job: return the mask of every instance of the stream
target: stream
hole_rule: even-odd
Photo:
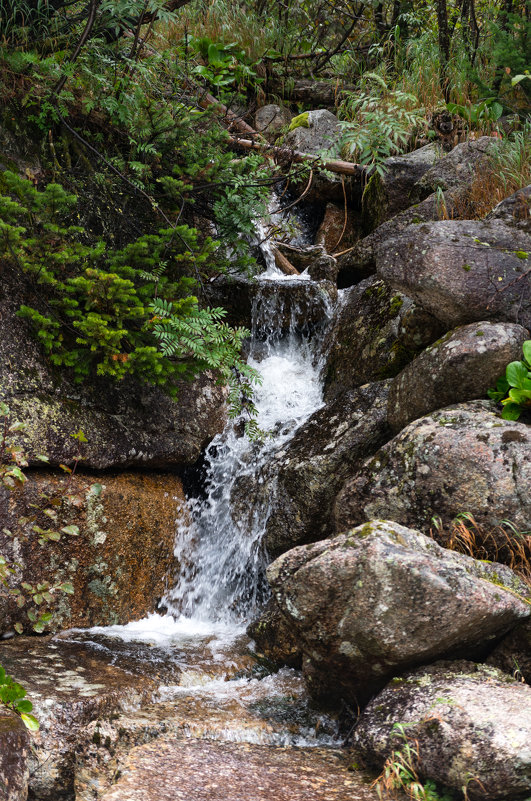
[[[51,639],[44,654],[12,651],[19,671],[23,671],[25,659],[49,660],[54,696],[96,698],[106,669],[120,669],[136,699],[130,704],[121,702],[121,713],[94,721],[94,711],[85,730],[86,745],[76,745],[74,795],[53,791],[53,771],[49,770],[39,786],[37,767],[33,799],[63,799],[81,801],[261,801],[275,797],[278,801],[354,801],[378,797],[359,774],[347,771],[348,757],[342,748],[337,721],[311,704],[300,672],[286,667],[273,674],[256,656],[245,628],[268,598],[262,539],[268,514],[268,492],[260,493],[262,469],[274,453],[284,448],[301,424],[323,404],[318,337],[301,332],[298,301],[289,302],[289,288],[312,283],[305,274],[295,278],[284,276],[269,262],[254,303],[249,363],[260,371],[263,380],[255,395],[258,425],[267,435],[262,441],[250,441],[233,421],[211,443],[206,452],[203,480],[189,499],[189,523],[177,530],[175,552],[180,568],[179,578],[160,604],[163,612],[125,625],[66,631]],[[33,691],[46,733],[46,709],[53,709],[44,685]],[[146,676],[157,689],[139,704],[140,685]],[[69,704],[62,701],[65,732],[69,725]],[[271,282],[286,291],[271,292]],[[47,749],[45,736],[39,761]],[[291,325],[285,326],[286,314],[290,315]]]

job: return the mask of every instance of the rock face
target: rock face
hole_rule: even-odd
[[[347,209],[345,215],[345,209],[331,203],[327,203],[323,220],[318,230],[315,241],[317,245],[323,245],[327,253],[331,254],[348,249],[353,245],[359,235],[359,230],[360,222],[353,211]]]
[[[318,154],[331,148],[338,143],[340,129],[338,117],[325,109],[310,111],[300,115],[300,124],[284,136],[284,146],[307,153]]]
[[[228,310],[227,322],[232,325],[252,328],[253,315],[256,315],[256,333],[274,333],[278,336],[285,334],[292,328],[301,333],[310,334],[327,320],[331,312],[331,305],[337,298],[337,289],[330,280],[322,280],[318,283],[287,278],[280,282],[252,280],[222,276],[207,287],[207,296],[210,304],[216,306],[221,305]],[[308,259],[308,263],[298,268],[302,270],[323,259],[327,262],[334,262],[319,249],[315,255]]]
[[[255,642],[259,653],[263,654],[274,664],[280,666],[286,665],[300,670],[302,662],[302,653],[300,645],[288,620],[283,616],[274,599],[270,599],[260,617],[248,626],[247,633]]]
[[[416,761],[420,775],[457,791],[465,790],[472,801],[510,801],[528,796],[531,791],[531,688],[512,679],[498,670],[469,662],[447,663],[443,662],[414,672],[393,682],[371,702],[361,715],[354,737],[354,745],[374,764],[381,765],[392,752],[409,742],[418,755]],[[402,732],[392,728],[396,722],[404,725]]]
[[[498,147],[498,140],[491,137],[485,136],[475,140],[467,141],[457,145],[447,154],[434,163],[419,179],[411,191],[411,202],[418,202],[439,189],[445,190],[455,187],[464,186],[471,183],[482,168],[490,163],[491,157]]]
[[[258,109],[255,116],[255,130],[261,133],[269,142],[273,142],[278,136],[290,123],[293,116],[292,112],[286,107],[275,104],[269,104]]]
[[[73,797],[75,750],[82,730],[92,719],[132,709],[151,700],[157,689],[158,683],[146,677],[129,662],[124,670],[112,664],[113,654],[105,649],[98,651],[84,647],[82,643],[56,641],[46,638],[20,638],[0,644],[0,661],[15,679],[25,687],[34,706],[34,713],[40,724],[40,729],[32,737],[32,746],[29,760],[31,797],[40,801],[70,801]],[[16,797],[16,801],[23,801],[24,796]]]
[[[286,448],[274,457],[268,467],[268,473],[274,477],[265,487],[270,496],[270,510],[267,522],[264,543],[270,555],[277,555],[299,544],[319,540],[333,533],[333,507],[336,496],[346,478],[354,472],[368,454],[373,453],[390,437],[387,422],[387,400],[389,380],[366,385],[341,394],[332,403],[317,411],[297,432]]]
[[[71,436],[81,429],[88,440],[83,453],[85,466],[94,469],[122,468],[130,466],[163,467],[190,465],[197,461],[202,449],[223,427],[226,418],[224,403],[227,392],[217,384],[214,374],[204,375],[192,383],[182,382],[178,401],[173,401],[160,390],[125,380],[119,383],[97,380],[92,384],[76,385],[52,368],[25,323],[15,316],[20,304],[27,301],[16,278],[6,267],[3,271],[0,292],[0,399],[10,407],[12,419],[25,423],[26,429],[16,436],[33,463],[38,453],[48,456],[51,464],[72,463],[77,453],[77,443]]]
[[[2,705],[0,709],[0,797],[5,801],[26,801],[28,793],[28,786],[29,770],[28,761],[30,741],[30,737],[19,716],[9,710]]]
[[[389,397],[389,422],[394,431],[399,431],[412,421],[435,410],[458,402],[485,397],[489,388],[494,386],[498,377],[503,374],[508,363],[521,358],[522,343],[530,336],[524,327],[512,324],[481,322],[462,327],[451,332],[425,350],[394,379],[391,385]]]
[[[317,698],[363,704],[394,675],[410,667],[429,662],[452,652],[470,653],[503,633],[530,614],[530,605],[499,584],[526,589],[511,569],[497,564],[486,563],[446,550],[418,532],[390,522],[376,520],[329,540],[291,550],[270,565],[267,575],[280,608],[297,633],[304,654],[303,667],[310,691]]]
[[[531,442],[531,429],[526,424],[502,420],[489,401],[472,401],[465,404],[448,407],[412,423],[368,460],[358,474],[346,482],[337,499],[335,510],[337,531],[341,531],[372,517],[386,516],[400,523],[429,531],[434,517],[440,517],[443,524],[448,524],[460,513],[472,514],[477,523],[488,528],[497,525],[503,519],[510,520],[518,530],[528,530],[531,514],[531,461],[529,457]]]
[[[362,223],[364,231],[368,234],[380,225],[411,205],[410,194],[412,189],[421,178],[441,156],[441,148],[436,144],[429,144],[405,155],[393,156],[385,161],[385,174],[374,173],[369,181],[363,195],[362,210]]]
[[[394,292],[386,282],[370,277],[345,292],[334,323],[323,346],[327,355],[325,371],[325,399],[330,400],[343,391],[366,383],[394,376],[421,350],[443,333],[442,327],[431,314],[420,308],[401,292]]]
[[[486,219],[498,219],[531,235],[531,215],[530,211],[531,199],[531,185],[528,185],[502,201],[490,212]]]
[[[508,633],[490,655],[487,662],[520,680],[524,680],[527,684],[531,684],[531,619],[527,619]]]
[[[394,288],[407,294],[444,323],[451,327],[479,320],[492,319],[519,323],[528,329],[531,325],[531,283],[528,273],[531,263],[531,237],[498,220],[486,221],[442,221],[410,227],[379,245],[376,250],[377,274]]]
[[[17,587],[24,581],[34,585],[48,580],[53,586],[66,582],[73,584],[74,594],[54,593],[50,608],[53,612],[52,629],[124,623],[140,618],[154,610],[176,568],[173,552],[177,520],[185,519],[185,501],[180,479],[171,475],[124,473],[118,475],[106,474],[96,482],[93,476],[76,474],[72,477],[35,471],[28,473],[28,480],[23,488],[11,491],[0,490],[0,518],[4,527],[11,530],[14,537],[0,533],[0,554],[21,565],[12,578]],[[17,621],[30,628],[26,610],[33,608],[29,598],[25,608],[19,609],[12,598],[0,597],[0,626],[2,631],[9,630]],[[63,533],[60,541],[39,545],[37,535],[32,531],[32,525],[60,530],[64,526],[78,526],[79,536]],[[56,511],[56,522],[37,510],[46,508]],[[28,521],[20,525],[20,518]]]

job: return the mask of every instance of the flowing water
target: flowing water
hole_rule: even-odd
[[[287,720],[291,707],[301,726],[282,726],[282,715],[275,713],[275,726],[254,728],[243,721],[240,732],[234,722],[225,732],[226,737],[258,742],[308,744],[330,739],[330,725],[317,713],[311,716],[301,677],[289,669],[267,678],[253,676],[247,669],[249,641],[245,636],[245,628],[267,598],[268,591],[265,576],[267,557],[261,545],[268,513],[267,499],[251,491],[240,520],[234,510],[233,497],[236,484],[246,480],[250,487],[259,487],[262,469],[274,451],[284,447],[301,424],[323,404],[319,360],[312,338],[297,331],[295,320],[301,318],[301,309],[289,302],[289,287],[310,280],[305,274],[297,278],[286,278],[271,263],[259,280],[263,290],[258,292],[254,305],[249,364],[258,369],[263,379],[255,394],[258,427],[267,435],[260,441],[251,441],[240,433],[240,427],[232,422],[207,448],[204,487],[199,497],[189,499],[192,522],[177,532],[175,553],[182,570],[179,579],[164,599],[165,615],[154,615],[130,625],[91,629],[92,636],[149,644],[153,649],[165,649],[178,669],[179,681],[163,685],[163,698],[194,697],[197,703],[231,706],[236,697],[241,707],[265,710],[269,702],[274,707],[289,695],[284,714]],[[279,335],[278,319],[292,316],[287,335]],[[238,670],[243,664],[245,676],[228,681]],[[271,292],[271,282],[288,291]],[[311,733],[317,724],[321,738]]]
[[[99,762],[94,774],[92,762],[78,763],[76,801],[152,801],[201,801],[264,801],[274,796],[279,801],[350,801],[375,798],[372,791],[345,771],[345,757],[338,750],[337,723],[312,705],[299,672],[287,667],[272,675],[255,656],[245,628],[268,596],[264,570],[268,560],[261,544],[268,513],[267,492],[259,493],[262,469],[274,451],[284,448],[299,426],[322,404],[319,358],[311,337],[300,332],[301,309],[288,302],[292,284],[300,296],[301,282],[312,282],[305,276],[287,279],[270,264],[260,281],[264,291],[259,291],[254,306],[249,361],[263,376],[255,398],[260,428],[269,435],[259,442],[240,436],[240,426],[231,424],[211,443],[206,454],[206,473],[202,491],[189,500],[191,523],[177,532],[176,555],[181,567],[180,577],[163,602],[165,612],[124,626],[99,628],[67,634],[74,647],[96,649],[105,662],[156,678],[159,688],[156,703],[109,723],[108,739],[113,742],[125,737],[123,748],[118,744],[104,781]],[[243,480],[250,489],[244,497],[245,514],[237,514],[233,495]],[[212,782],[210,762],[227,777],[220,783]],[[290,314],[292,325],[278,326],[277,320]],[[145,738],[147,730],[161,732],[154,741]],[[270,284],[288,291],[272,293]],[[135,737],[143,743],[131,751]],[[112,776],[124,774],[115,786]]]

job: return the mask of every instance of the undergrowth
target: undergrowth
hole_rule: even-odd
[[[449,525],[444,526],[439,519],[433,519],[430,534],[435,540],[445,548],[465,554],[479,560],[497,562],[508,566],[521,576],[523,580],[531,586],[531,531],[520,531],[509,521],[502,521],[498,526],[487,526],[478,523],[470,512],[458,515]]]

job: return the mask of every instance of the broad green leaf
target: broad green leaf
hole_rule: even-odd
[[[19,699],[13,704],[20,713],[30,713],[33,707],[32,703],[28,700],[24,698],[25,699]]]
[[[514,421],[518,420],[521,414],[521,409],[520,405],[513,403],[508,404],[504,405],[501,415],[503,419],[508,420]]]
[[[65,582],[58,586],[64,592],[68,594],[72,594],[74,593],[74,589],[73,585],[69,582]]]
[[[37,719],[32,715],[26,713],[22,713],[21,718],[25,726],[31,731],[39,731],[39,723]]]
[[[62,532],[73,536],[78,536],[80,532],[79,526],[75,525],[69,525],[62,528],[61,529]]]
[[[510,385],[510,386],[520,388],[524,380],[528,378],[528,371],[525,365],[520,361],[515,361],[506,366],[506,377]]]
[[[525,360],[531,365],[531,340],[528,340],[523,343],[523,352]]]

